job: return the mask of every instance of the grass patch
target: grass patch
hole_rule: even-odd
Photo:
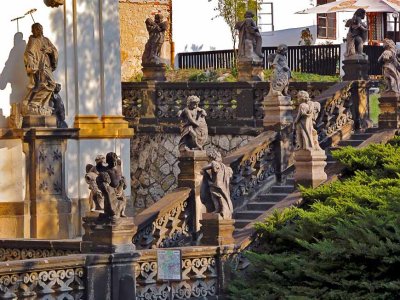
[[[379,102],[378,100],[380,96],[379,94],[371,94],[369,98],[370,120],[371,119],[375,125],[376,124],[378,123],[378,118],[380,111],[379,106]]]

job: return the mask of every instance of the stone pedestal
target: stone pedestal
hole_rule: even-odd
[[[85,233],[82,238],[82,241],[90,243],[85,243],[88,252],[107,253],[118,253],[134,251],[135,249],[132,239],[137,229],[133,221],[133,218],[119,218],[115,224],[105,223],[98,221],[98,214],[92,212],[83,218],[83,225]]]
[[[203,236],[201,240],[201,244],[206,246],[218,246],[225,245],[234,244],[233,232],[235,228],[234,223],[235,221],[231,219],[229,220],[224,220],[219,214],[211,213],[204,213],[200,222],[202,225],[201,229]]]
[[[271,92],[264,98],[263,104],[264,112],[263,127],[271,129],[276,126],[283,127],[293,123],[293,110],[291,102],[291,96],[281,96],[275,95]]]
[[[343,62],[343,68],[342,66],[344,73],[343,80],[345,81],[358,80],[368,80],[369,78],[368,71],[369,73],[369,65],[368,56],[364,56],[356,55],[346,58]]]
[[[57,128],[57,121],[55,116],[49,116],[33,115],[23,116],[22,127],[25,128],[31,128],[35,127],[43,128],[41,127],[48,128]]]
[[[238,64],[238,81],[264,81],[263,65],[262,61],[239,61]]]
[[[145,81],[166,81],[166,75],[165,77],[166,69],[166,65],[164,64],[149,64],[147,65],[143,65],[142,72],[143,72],[143,76],[142,80]]]
[[[325,151],[321,150],[297,150],[294,155],[295,175],[295,180],[296,184],[301,185],[307,187],[316,187],[323,182],[327,180],[327,175],[324,170],[326,164],[326,158]]]
[[[206,151],[194,150],[189,151],[181,151],[179,159],[179,167],[181,171],[178,177],[178,187],[187,187],[192,189],[192,206],[190,209],[195,209],[194,228],[194,232],[199,232],[200,228],[200,222],[203,212],[205,212],[205,208],[201,201],[200,196],[200,192],[201,182],[203,177],[200,173],[203,167],[208,164],[208,159]]]
[[[400,128],[400,109],[399,111],[400,105],[400,94],[393,93],[382,93],[379,99],[379,104],[380,112],[378,120],[378,124],[379,128],[386,129],[395,129]]]
[[[23,148],[26,158],[26,195],[25,200],[30,202],[31,217],[30,230],[30,234],[32,238],[50,239],[65,239],[75,237],[72,222],[72,217],[71,202],[66,195],[65,178],[65,155],[67,139],[74,138],[77,136],[77,129],[57,129],[33,128],[24,132],[24,144]]]

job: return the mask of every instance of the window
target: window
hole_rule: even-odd
[[[274,31],[273,7],[273,3],[269,2],[261,1],[260,4],[258,12],[257,10],[257,14],[258,26],[260,27],[260,31],[263,32]]]
[[[317,17],[317,36],[318,38],[327,39],[336,39],[336,13],[328,13],[324,14],[318,14]],[[334,0],[317,0],[317,5],[320,5],[336,1]]]

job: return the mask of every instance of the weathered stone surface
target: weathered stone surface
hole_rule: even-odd
[[[151,136],[147,134],[137,135],[131,140],[131,153],[132,197],[135,207],[140,208],[147,207],[158,200],[168,192],[176,188],[178,175],[181,173],[178,160],[179,153],[178,146],[180,138],[180,134],[167,134],[155,134]],[[212,148],[216,148],[224,156],[228,153],[248,143],[252,136],[244,135],[239,136],[225,135],[217,135],[213,136],[209,136],[208,140],[204,147],[205,150]]]

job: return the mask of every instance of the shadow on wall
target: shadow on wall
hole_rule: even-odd
[[[107,107],[104,107],[104,103],[118,101],[110,95],[121,95],[120,90],[116,90],[120,84],[121,78],[115,74],[115,66],[120,66],[119,55],[119,27],[117,26],[119,18],[118,12],[115,7],[104,4],[100,9],[102,9],[102,20],[98,20],[96,5],[85,4],[81,4],[85,7],[79,7],[76,17],[77,26],[76,29],[76,45],[74,45],[73,33],[74,34],[72,10],[66,10],[68,15],[64,16],[63,11],[58,9],[51,12],[51,29],[55,34],[55,42],[62,49],[58,49],[60,57],[67,57],[64,60],[66,70],[65,74],[69,77],[64,79],[68,87],[67,93],[69,99],[63,99],[66,105],[67,115],[86,114],[110,115],[119,113],[114,109],[116,105],[107,105],[114,111],[108,111]],[[79,90],[77,91],[78,99],[75,99],[75,90],[79,85]],[[75,86],[75,77],[78,82],[78,86]],[[98,40],[94,39],[98,32]],[[99,42],[103,45],[102,51]],[[58,73],[59,76],[64,76],[64,74]],[[104,95],[101,94],[104,86]],[[104,97],[103,103],[100,99]],[[102,27],[98,28],[101,22]],[[75,66],[75,59],[78,61]],[[103,61],[103,65],[99,64]]]
[[[7,87],[7,84],[11,84],[10,105],[21,102],[25,96],[28,83],[28,78],[25,70],[24,61],[24,53],[26,45],[26,42],[23,38],[22,32],[17,32],[14,36],[14,45],[9,54],[9,56],[2,71],[0,75],[0,89],[3,90]]]

